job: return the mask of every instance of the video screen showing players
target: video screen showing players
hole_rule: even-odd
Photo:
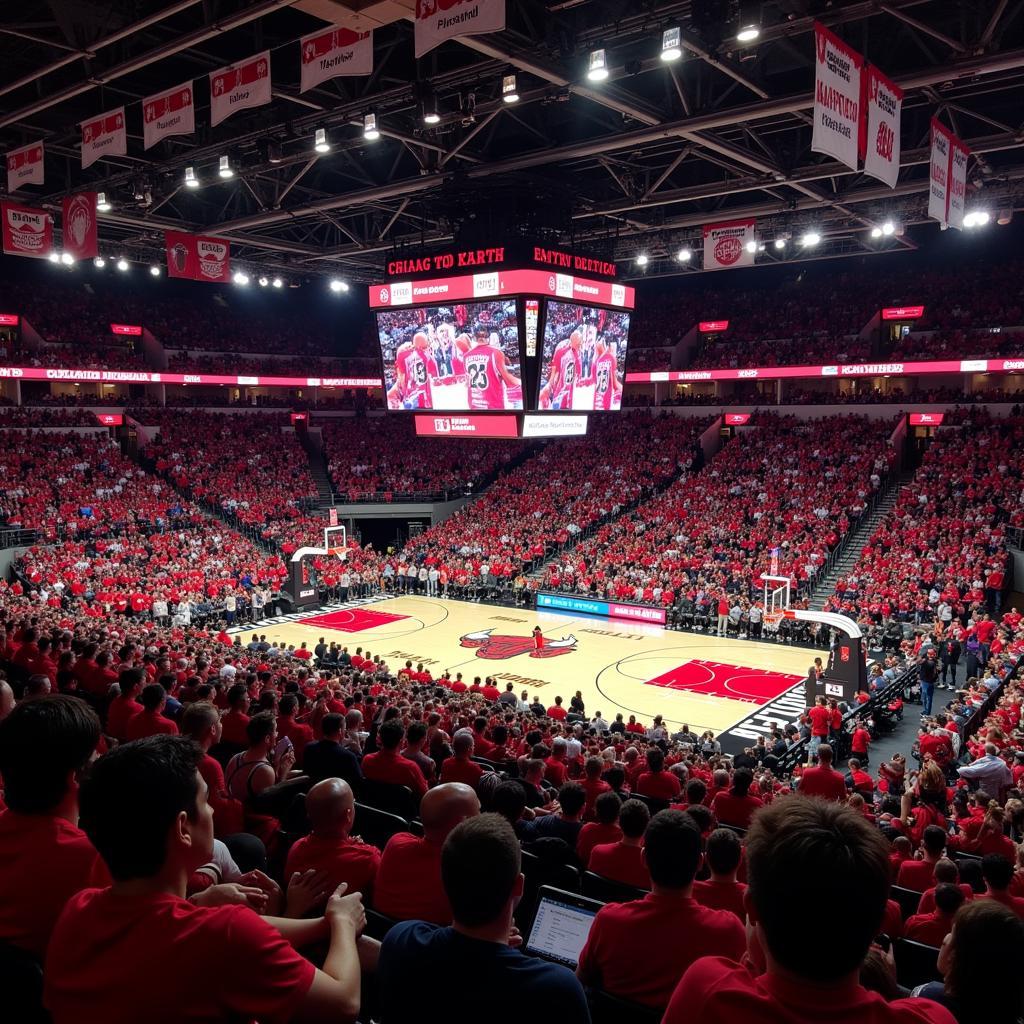
[[[387,406],[394,410],[440,410],[461,411],[522,410],[523,398],[516,300],[499,300],[377,312]]]
[[[537,409],[569,411],[615,411],[621,408],[630,319],[629,312],[608,310],[579,304],[547,301]]]

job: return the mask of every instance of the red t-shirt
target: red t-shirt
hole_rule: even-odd
[[[201,1024],[216,1020],[259,1021],[263,1024],[284,1024],[296,1014],[312,984],[316,969],[252,910],[242,906],[198,907],[175,895],[122,896],[109,889],[87,889],[71,899],[56,926],[47,956],[43,999],[56,1024],[79,1024],[83,1021],[101,1021],[105,1024]]]
[[[679,795],[681,791],[681,785],[678,778],[670,772],[662,770],[658,772],[645,771],[638,777],[636,789],[639,794],[664,801],[670,801]]]
[[[916,911],[917,915],[926,915],[931,913],[936,909],[935,898],[935,885],[923,892]],[[959,883],[958,887],[965,896],[965,902],[972,900],[975,895],[971,885],[964,883]]]
[[[442,762],[440,777],[440,783],[460,782],[470,786],[475,789],[479,780],[484,772],[482,766],[468,759],[462,759],[453,756],[446,759]]]
[[[589,861],[592,850],[598,845],[615,844],[621,839],[623,834],[621,829],[616,823],[606,824],[595,822],[591,822],[584,825],[577,839],[576,852],[578,859],[585,867],[589,867]]]
[[[748,828],[752,817],[755,811],[765,805],[760,798],[748,794],[744,796],[737,796],[728,791],[723,790],[716,794],[711,804],[711,810],[719,822],[743,828]]]
[[[844,777],[833,769],[820,766],[806,769],[802,774],[797,792],[804,796],[817,796],[834,801],[841,801],[845,800],[847,793]]]
[[[832,719],[832,711],[826,706],[816,705],[807,712],[811,725],[811,730],[812,736],[823,737],[828,735]]]
[[[118,695],[111,703],[108,710],[106,733],[122,742],[127,739],[128,727],[132,719],[144,709],[134,699],[130,700]]]
[[[131,741],[157,735],[178,735],[178,729],[175,723],[159,714],[144,709],[130,718],[126,728],[126,740]]]
[[[326,887],[330,892],[343,882],[348,884],[348,892],[362,892],[365,905],[371,902],[373,886],[381,860],[381,853],[376,847],[351,838],[345,839],[324,838],[312,834],[298,840],[291,848],[286,861],[285,878],[290,878],[293,873],[313,869],[326,871],[329,877]]]
[[[248,746],[248,738],[246,732],[246,727],[249,721],[249,716],[243,712],[235,710],[230,710],[222,717],[222,729],[221,738],[222,742],[244,747]]]
[[[896,884],[901,887],[914,890],[922,893],[934,885],[934,862],[919,860],[906,860],[901,864],[897,877]]]
[[[689,897],[656,895],[652,893],[642,899],[622,904],[608,904],[597,913],[580,957],[579,970],[582,977],[613,995],[657,1008],[665,1007],[682,973],[698,958],[709,954],[740,958],[746,949],[745,929],[732,913],[707,909]]]
[[[376,753],[368,754],[362,760],[363,775],[368,779],[379,782],[406,786],[421,796],[427,792],[427,782],[416,762],[390,751],[383,750]]]
[[[621,842],[597,845],[592,849],[588,866],[589,870],[606,878],[643,889],[650,889],[652,885],[648,869],[643,861],[641,847],[627,845]]]
[[[693,884],[693,896],[702,906],[712,909],[733,912],[741,921],[746,922],[746,913],[743,902],[744,896],[747,886],[737,881],[717,880],[713,879],[705,881],[698,881]]]
[[[865,989],[856,981],[819,989],[787,981],[773,974],[766,973],[756,977],[744,966],[720,957],[705,957],[689,968],[674,991],[662,1024],[707,1024],[711,1022],[755,1021],[759,1024],[818,1024],[825,1019],[831,1024],[957,1024],[950,1012],[938,1003],[924,999],[899,999],[888,1002],[881,996]]]
[[[952,928],[953,916],[936,910],[926,914],[919,914],[911,916],[905,923],[903,937],[923,944],[937,947],[941,946],[946,936]]]
[[[451,925],[452,913],[441,879],[441,848],[409,833],[400,833],[391,837],[384,849],[377,873],[373,903],[374,909],[388,916],[402,920],[422,920],[441,925]]]
[[[109,877],[103,862],[83,831],[63,818],[46,815],[24,815],[7,809],[0,816],[0,939],[41,958],[45,952],[53,928],[68,899],[83,889],[109,883]]]

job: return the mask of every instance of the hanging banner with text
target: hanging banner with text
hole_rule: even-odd
[[[300,92],[304,92],[332,78],[343,76],[370,75],[373,69],[373,32],[359,33],[347,28],[335,26],[329,29],[303,37],[300,41],[301,73]]]
[[[417,59],[447,40],[466,35],[503,31],[506,23],[505,0],[417,0],[414,35],[415,41],[415,55]]]
[[[901,136],[900,132],[903,91],[873,66],[868,66],[864,79],[865,85],[865,96],[862,113],[865,123],[861,137],[862,141],[865,173],[878,179],[893,188],[897,183],[900,168]]]
[[[224,284],[230,280],[230,244],[221,239],[167,231],[165,237],[168,277]]]
[[[754,252],[748,251],[747,242],[756,242],[755,233],[756,220],[750,219],[703,226],[704,252],[703,266],[705,270],[728,269],[755,265]]]
[[[969,150],[958,138],[936,119],[932,118],[931,124],[930,181],[928,208],[928,216],[956,229],[962,229],[965,206],[967,171]]]
[[[6,154],[7,168],[7,192],[13,192],[27,184],[44,184],[44,148],[42,140],[11,151]]]
[[[96,207],[97,192],[85,192],[64,198],[62,212],[62,249],[77,261],[98,256],[98,247]]]
[[[144,98],[142,102],[143,108],[144,149],[148,149],[163,139],[171,136],[193,134],[195,130],[195,117],[194,94],[192,82],[188,81],[169,90]]]
[[[853,170],[858,170],[859,109],[860,111],[862,57],[824,26],[815,22],[816,73],[813,132],[811,150],[832,156]]]
[[[255,108],[271,102],[270,51],[266,50],[246,60],[210,73],[211,125],[216,126],[238,111]]]
[[[89,168],[97,159],[108,156],[123,156],[127,154],[127,138],[124,106],[81,123],[82,136],[81,149],[81,169]]]
[[[2,242],[4,254],[37,258],[48,258],[53,246],[53,230],[51,217],[45,211],[6,202],[1,204],[3,215],[3,229]]]

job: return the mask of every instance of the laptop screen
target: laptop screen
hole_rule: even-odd
[[[602,904],[582,899],[571,902],[565,898],[559,898],[545,895],[541,898],[526,946],[525,952],[568,966],[575,970],[595,916]]]

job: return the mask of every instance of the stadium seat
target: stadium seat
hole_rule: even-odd
[[[585,896],[607,903],[623,903],[642,898],[649,894],[648,890],[628,885],[589,871],[583,871],[582,876],[582,891]]]
[[[899,904],[902,916],[904,921],[915,914],[919,905],[922,894],[915,890],[893,885],[890,890],[892,898]]]
[[[900,985],[909,988],[932,981],[942,980],[936,963],[940,949],[907,939],[897,939],[892,946],[897,972],[897,979]]]
[[[592,1024],[647,1024],[658,1024],[663,1015],[663,1011],[614,996],[602,990],[588,988],[586,992],[588,1005],[590,1009]]]
[[[5,943],[0,943],[0,990],[3,994],[4,1008],[9,1020],[21,1024],[48,1024],[50,1018],[42,1004],[43,976],[42,964],[28,953]]]
[[[368,843],[382,850],[392,835],[410,831],[408,821],[399,816],[362,803],[356,802],[355,807],[355,818],[352,832]]]
[[[405,786],[365,779],[360,783],[358,795],[360,802],[374,808],[394,814],[409,821],[418,815],[418,801],[410,789]]]
[[[398,921],[366,906],[365,910],[366,922],[365,934],[370,937],[379,941],[383,940],[387,933]]]

